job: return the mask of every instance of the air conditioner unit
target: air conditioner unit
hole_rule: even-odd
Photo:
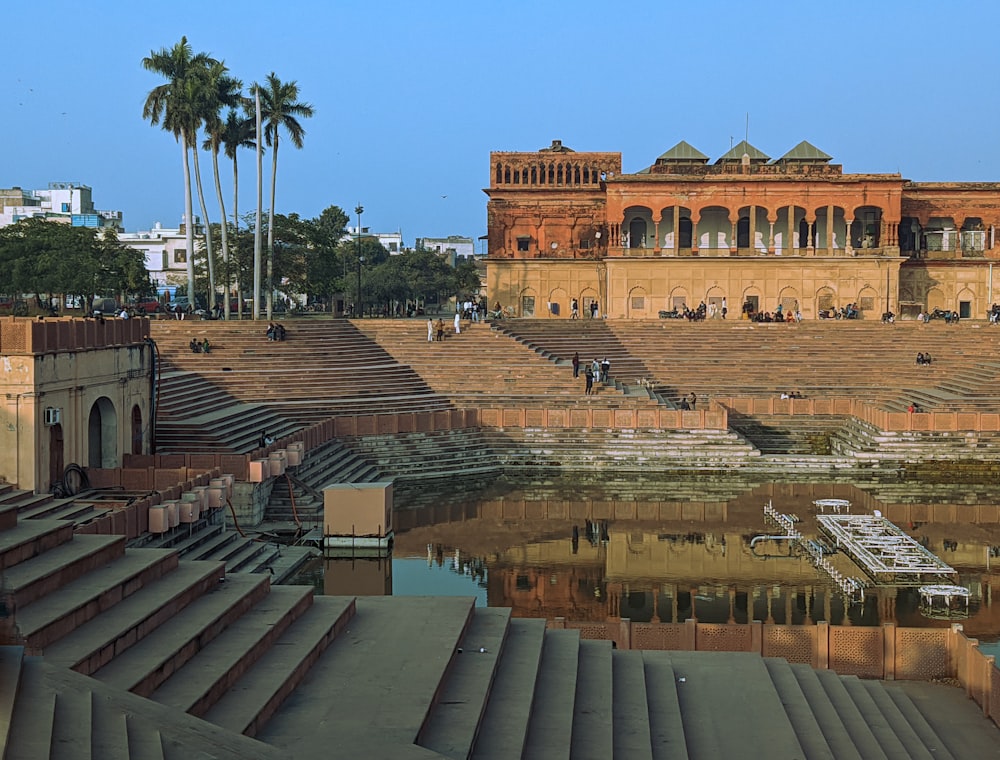
[[[61,420],[61,408],[47,407],[44,410],[44,424],[48,426],[52,426],[60,424]]]

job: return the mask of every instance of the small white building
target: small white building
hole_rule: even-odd
[[[453,235],[443,238],[435,238],[429,237],[417,238],[415,246],[418,250],[422,249],[435,252],[448,257],[449,262],[454,265],[456,260],[464,257],[471,258],[475,257],[475,240],[470,237]]]
[[[148,272],[153,283],[160,292],[168,288],[187,287],[187,259],[185,223],[183,217],[179,228],[164,228],[158,221],[151,230],[125,233],[119,232],[118,237],[119,241],[131,248],[143,252]],[[203,237],[204,229],[196,215],[194,228],[196,244]]]
[[[403,251],[402,235],[401,231],[391,232],[372,232],[370,228],[362,227],[347,227],[347,233],[342,239],[342,241],[356,241],[360,230],[361,237],[367,237],[374,238],[392,255],[397,255]]]
[[[26,218],[38,217],[82,227],[123,229],[121,211],[102,211],[95,208],[92,197],[92,187],[72,182],[51,182],[46,189],[24,190],[19,187],[0,189],[0,227],[9,225]]]

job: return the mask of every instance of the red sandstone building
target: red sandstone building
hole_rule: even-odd
[[[569,318],[571,301],[576,298],[583,316],[596,301],[600,315],[615,318],[656,318],[658,311],[705,303],[720,316],[724,298],[732,319],[747,302],[756,310],[800,309],[805,318],[816,318],[820,309],[856,303],[865,319],[878,318],[885,309],[907,317],[934,308],[954,309],[964,318],[983,318],[996,297],[993,287],[992,262],[1000,256],[1000,183],[917,183],[896,174],[847,174],[825,153],[803,141],[776,160],[743,141],[714,162],[683,140],[638,173],[623,174],[620,152],[576,152],[557,142],[536,152],[493,152],[491,156],[488,214],[488,298],[522,316]]]

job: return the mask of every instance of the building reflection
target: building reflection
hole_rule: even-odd
[[[701,484],[664,483],[659,498],[630,498],[631,483],[619,489],[529,485],[467,496],[398,503],[396,514],[396,556],[428,555],[428,562],[452,562],[457,573],[471,574],[486,586],[489,605],[511,607],[515,616],[590,621],[626,618],[639,622],[681,622],[688,619],[717,623],[758,621],[807,625],[822,621],[840,625],[874,625],[891,622],[904,626],[948,626],[952,620],[931,618],[922,613],[916,588],[877,587],[867,590],[863,602],[852,603],[803,556],[790,555],[787,545],[762,543],[751,550],[750,539],[766,532],[761,507],[769,500],[782,512],[799,515],[805,535],[815,531],[811,505],[815,499],[840,498],[849,500],[857,512],[870,513],[877,509],[957,570],[973,598],[968,618],[961,621],[969,635],[987,638],[1000,634],[1000,610],[990,605],[995,568],[1000,559],[1000,497],[991,488],[904,486],[897,484],[725,484],[717,501],[693,498]],[[327,564],[325,593],[392,593],[391,562],[376,566]],[[861,574],[844,555],[836,554],[837,568],[855,575]],[[576,499],[565,495],[583,490]]]

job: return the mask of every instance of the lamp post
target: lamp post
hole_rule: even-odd
[[[357,287],[356,310],[356,314],[360,316],[363,311],[361,303],[361,283],[363,259],[361,253],[361,235],[362,231],[361,222],[361,216],[365,210],[359,202],[355,209],[358,218],[357,239]]]

